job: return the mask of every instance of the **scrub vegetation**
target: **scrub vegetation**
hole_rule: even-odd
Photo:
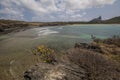
[[[94,38],[93,42],[89,44],[83,43],[76,43],[74,47],[74,48],[67,50],[66,53],[58,57],[61,57],[61,60],[57,60],[57,64],[54,65],[52,64],[47,65],[47,63],[50,63],[55,60],[55,56],[54,58],[53,53],[56,55],[54,51],[44,46],[39,46],[36,48],[35,49],[33,53],[35,54],[33,55],[39,55],[39,58],[45,62],[46,63],[41,65],[44,66],[44,68],[40,66],[41,64],[40,62],[39,64],[35,66],[40,68],[35,68],[35,67],[25,72],[24,77],[27,80],[38,80],[36,79],[43,80],[52,80],[53,78],[52,76],[54,76],[54,80],[91,80],[119,80],[120,78],[120,47],[119,43],[120,41],[120,37],[118,36],[113,36],[112,38],[104,39],[100,39]],[[48,68],[45,66],[51,66]],[[33,70],[34,68],[34,71],[30,71]],[[51,73],[52,75],[51,77]],[[44,73],[41,73],[42,72]],[[56,73],[57,72],[59,73]],[[55,73],[57,74],[54,74]],[[61,75],[62,74],[64,75]]]
[[[39,62],[39,58],[42,62],[51,63],[52,63],[56,61],[55,58],[55,51],[43,45],[39,46],[32,50],[32,51],[34,55],[39,57],[38,60]]]

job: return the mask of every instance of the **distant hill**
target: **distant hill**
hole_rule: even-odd
[[[1,33],[5,34],[3,33],[8,33],[14,31],[20,30],[21,29],[28,28],[29,24],[28,23],[24,21],[12,20],[7,20],[1,19],[0,22],[0,35]]]
[[[100,15],[99,17],[91,20],[90,22],[95,22],[100,23],[102,21],[102,17]]]
[[[109,19],[105,20],[102,20],[102,17],[100,16],[97,18],[93,19],[88,22],[88,23],[92,24],[96,23],[101,24],[120,24],[120,16]]]
[[[120,16],[116,17],[103,21],[106,23],[120,23]]]

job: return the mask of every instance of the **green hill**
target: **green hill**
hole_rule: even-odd
[[[103,22],[110,23],[120,23],[120,16],[116,17],[115,17],[108,20],[106,20]]]

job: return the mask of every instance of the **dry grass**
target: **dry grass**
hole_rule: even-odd
[[[114,63],[110,60],[105,57],[101,54],[91,51],[83,49],[79,49],[79,48],[77,49],[73,49],[69,51],[67,57],[68,55],[69,60],[75,64],[79,65],[79,67],[81,67],[85,69],[86,70],[86,74],[88,78],[88,80],[119,80],[120,78],[120,68],[119,68],[120,66]]]
[[[102,43],[110,45],[115,45],[119,47],[120,47],[120,36],[116,35],[113,36],[113,37],[106,39],[94,39],[93,41],[97,43]]]

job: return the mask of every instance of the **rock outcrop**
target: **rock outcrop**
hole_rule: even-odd
[[[85,69],[79,68],[79,66],[74,64],[75,65],[71,64],[67,65],[69,64],[63,64],[61,63],[56,65],[52,65],[43,63],[41,63],[35,66],[29,70],[25,72],[24,76],[25,80],[82,80],[83,77],[84,79],[86,75],[85,74],[87,73],[83,70]]]

